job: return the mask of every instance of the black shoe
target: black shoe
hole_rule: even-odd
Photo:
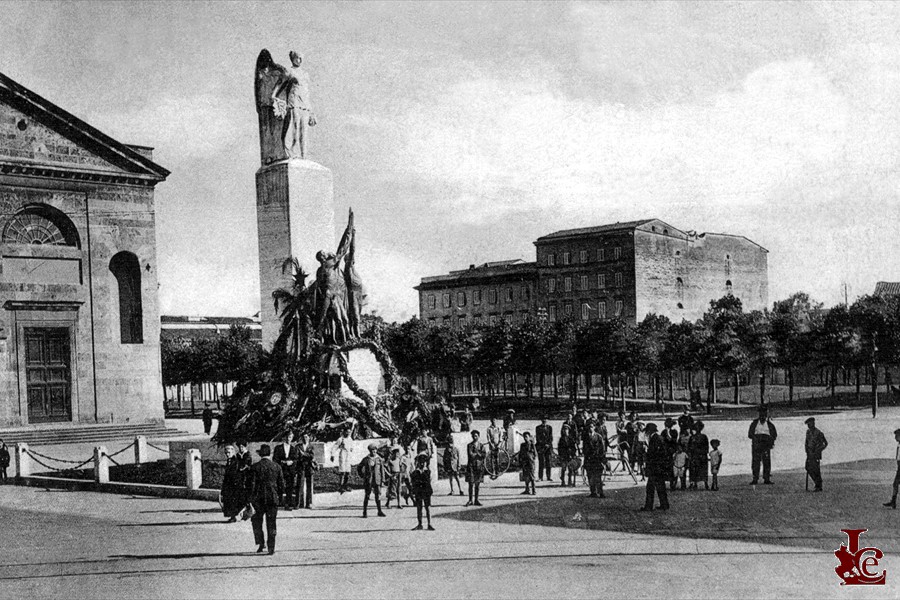
[[[590,493],[588,497],[595,498],[596,498],[599,496],[595,493]]]
[[[361,517],[361,518],[365,519],[367,518],[367,514],[364,513]]]
[[[412,528],[413,531],[420,530],[424,529],[422,528],[424,527],[420,524]]]
[[[435,530],[430,523],[427,527],[427,530],[431,531],[435,531]]]
[[[225,521],[227,523],[234,523],[237,521],[235,517],[232,517]]]
[[[469,501],[463,506],[468,507],[473,505],[473,503],[472,501]]]
[[[530,493],[529,489],[524,491],[519,494],[522,495],[529,495]]]
[[[386,517],[387,515],[383,512],[379,511],[377,514],[378,517]]]
[[[265,549],[265,545],[264,544],[260,544],[257,549],[256,552],[259,553],[263,553]]]
[[[669,510],[670,507],[667,504],[666,506],[662,506],[658,507],[658,510],[662,510],[665,511]]]
[[[483,506],[480,502],[476,500],[473,504],[475,506]]]
[[[756,485],[758,484],[758,480],[754,479],[748,484],[751,485]]]
[[[464,493],[461,491],[459,491],[458,495],[460,496],[464,496]]]
[[[604,493],[603,492],[599,492],[597,495],[598,498],[604,498],[606,497]]]
[[[823,492],[823,488],[821,487],[817,487],[812,491],[817,492]]]
[[[770,480],[766,480],[762,483],[764,483],[764,485],[774,485],[774,482]]]
[[[638,510],[641,512],[648,512],[653,511],[653,509],[652,507],[648,507],[644,506],[646,507],[642,507]]]
[[[888,502],[883,504],[884,507],[893,508],[891,509],[896,509],[896,501],[894,500]]]
[[[274,548],[270,548],[268,551],[268,555],[274,555],[275,551],[275,549]]]

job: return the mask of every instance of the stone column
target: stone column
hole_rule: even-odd
[[[28,443],[17,443],[15,446],[16,476],[19,478],[29,477],[31,474],[31,459],[28,453]]]
[[[270,350],[280,331],[280,323],[272,302],[272,292],[277,288],[290,286],[291,277],[282,275],[282,263],[290,256],[297,258],[307,275],[307,285],[314,280],[318,264],[314,255],[320,250],[335,252],[333,192],[333,178],[330,170],[310,160],[291,159],[277,162],[260,168],[256,173],[257,195],[257,209],[262,335],[264,349]]]
[[[95,483],[101,484],[109,482],[109,461],[107,457],[107,450],[105,446],[96,446],[94,449],[94,479]]]
[[[135,464],[143,464],[148,462],[148,451],[147,440],[145,436],[136,436],[134,443],[134,448]]]
[[[188,449],[185,455],[186,487],[191,490],[199,490],[202,484],[202,470],[201,455],[199,449]]]

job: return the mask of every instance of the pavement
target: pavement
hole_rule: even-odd
[[[256,555],[249,523],[225,524],[217,506],[204,502],[8,486],[0,487],[0,543],[4,558],[0,571],[0,598],[277,598],[288,597],[385,598],[595,598],[605,596],[647,598],[900,597],[900,512],[883,508],[895,468],[892,430],[900,426],[900,410],[888,408],[874,420],[864,410],[817,416],[830,444],[823,461],[824,494],[804,491],[802,416],[775,420],[780,433],[773,458],[775,486],[750,486],[747,421],[709,423],[706,434],[721,439],[724,456],[719,492],[672,491],[670,512],[639,512],[645,489],[618,473],[607,486],[607,499],[588,499],[586,487],[562,488],[556,483],[538,483],[537,496],[521,496],[517,474],[509,474],[482,487],[483,508],[464,508],[464,498],[448,495],[447,481],[438,482],[434,498],[434,532],[409,530],[415,525],[415,508],[389,509],[385,518],[360,519],[361,492],[317,495],[315,509],[280,513],[276,555]],[[868,528],[861,541],[886,553],[878,568],[888,571],[886,586],[841,587],[833,551],[846,540],[841,528]]]

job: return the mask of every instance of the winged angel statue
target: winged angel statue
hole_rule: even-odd
[[[308,159],[308,128],[316,125],[310,98],[310,76],[302,67],[302,56],[293,50],[289,54],[292,67],[286,68],[274,62],[268,50],[263,49],[258,56],[255,73],[255,94],[260,129],[261,161],[263,165],[286,159]]]

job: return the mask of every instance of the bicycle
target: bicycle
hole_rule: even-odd
[[[497,448],[496,452],[489,447],[485,462],[485,471],[492,479],[496,479],[508,471],[512,463],[510,455],[507,449],[502,445]]]

